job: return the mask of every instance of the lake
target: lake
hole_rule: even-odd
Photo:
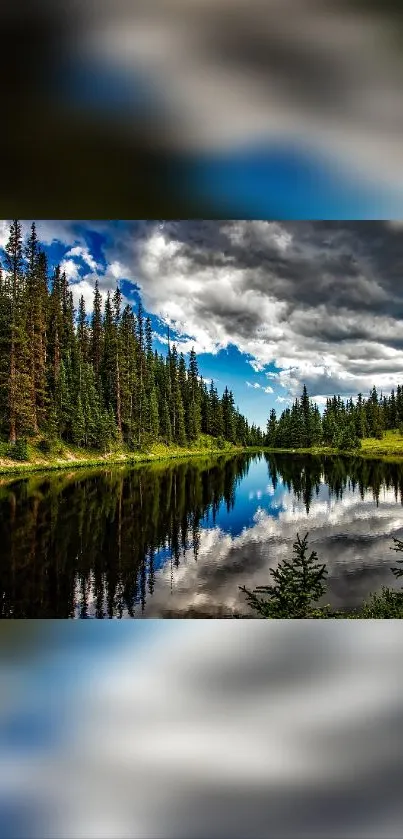
[[[0,481],[0,566],[1,616],[5,618],[224,617],[239,614],[253,616],[238,586],[252,587],[270,582],[270,571],[283,557],[290,557],[295,536],[309,531],[309,543],[329,569],[326,601],[339,610],[357,607],[370,592],[397,584],[390,570],[398,556],[390,551],[394,537],[403,538],[403,464],[351,458],[326,456],[274,455],[267,452],[128,467],[39,474],[23,478],[3,477]]]

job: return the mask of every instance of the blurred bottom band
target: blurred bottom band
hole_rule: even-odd
[[[351,621],[222,621],[151,621],[111,623],[107,634],[97,622],[35,622],[39,631],[32,641],[32,622],[25,623],[12,659],[13,631],[2,646],[3,685],[1,708],[0,835],[6,837],[163,837],[303,837],[399,837],[403,829],[403,808],[400,785],[403,762],[401,682],[403,635],[399,622]]]

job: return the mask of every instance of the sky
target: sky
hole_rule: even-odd
[[[96,277],[104,298],[119,282],[125,301],[136,306],[139,295],[152,320],[155,348],[166,353],[168,326],[179,351],[188,353],[193,346],[198,354],[200,371],[206,380],[213,378],[220,393],[226,385],[233,390],[236,404],[250,421],[264,427],[271,408],[281,411],[307,385],[309,394],[323,407],[327,397],[339,392],[344,397],[367,394],[373,385],[387,393],[403,378],[403,222],[308,222],[198,220],[188,221],[37,221],[38,234],[53,264],[59,262],[71,281],[76,306],[82,293],[90,313]],[[1,222],[0,244],[4,246],[8,233],[8,222]],[[27,231],[31,221],[25,221],[22,227]]]

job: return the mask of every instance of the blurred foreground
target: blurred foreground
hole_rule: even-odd
[[[397,3],[376,4],[362,0],[196,0],[136,0],[104,0],[82,3],[35,0],[30,5],[3,0],[0,12],[3,75],[2,96],[3,130],[0,137],[2,163],[2,211],[4,215],[71,217],[233,217],[320,218],[367,217],[400,218],[403,214],[403,173],[402,17]]]
[[[398,622],[233,621],[161,622],[136,623],[25,623],[15,658],[3,654],[14,650],[13,625],[2,630],[3,683],[0,710],[0,835],[6,837],[82,839],[89,837],[171,837],[203,839],[207,837],[338,837],[401,837],[403,829],[403,805],[400,780],[403,768],[402,633]]]

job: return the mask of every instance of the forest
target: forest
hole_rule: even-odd
[[[27,438],[43,435],[43,452],[49,451],[53,441],[58,439],[76,446],[105,452],[121,441],[131,451],[140,450],[155,441],[184,446],[197,440],[201,432],[216,438],[219,446],[224,440],[244,446],[262,444],[264,436],[260,428],[248,422],[235,406],[233,393],[226,387],[220,397],[212,380],[208,385],[200,375],[195,350],[190,351],[188,363],[169,341],[166,357],[153,350],[153,337],[150,317],[145,317],[140,299],[136,311],[129,305],[122,306],[122,296],[119,286],[104,301],[97,281],[95,285],[92,314],[88,317],[83,295],[75,311],[72,289],[60,265],[49,266],[45,251],[38,240],[35,222],[24,242],[20,221],[14,220],[11,224],[0,272],[0,437],[9,444],[9,453],[18,452],[23,460]]]
[[[271,410],[267,425],[265,445],[275,448],[306,448],[323,445],[342,450],[353,450],[360,447],[362,439],[370,437],[382,439],[384,431],[398,429],[403,433],[403,388],[399,385],[387,396],[378,393],[374,385],[366,400],[360,392],[355,400],[351,397],[345,401],[339,395],[328,398],[322,416],[317,404],[309,398],[305,384],[301,397],[295,399],[291,407],[287,407],[277,420],[275,408]]]
[[[196,445],[201,434],[210,435],[221,449],[228,442],[242,447],[305,448],[325,446],[348,451],[360,448],[362,438],[382,438],[384,431],[403,428],[403,388],[399,385],[386,396],[373,387],[367,399],[360,392],[356,399],[328,398],[322,414],[317,404],[310,399],[305,384],[302,394],[277,417],[275,409],[270,412],[265,433],[254,423],[250,424],[235,405],[234,395],[227,386],[220,396],[213,382],[206,383],[200,374],[196,352],[191,350],[188,361],[169,340],[166,356],[153,349],[153,332],[150,318],[145,316],[140,298],[135,311],[130,304],[123,305],[119,285],[104,298],[96,280],[91,315],[87,314],[83,295],[74,309],[72,287],[60,265],[50,266],[44,249],[38,239],[34,221],[24,242],[20,220],[13,220],[0,269],[0,439],[8,443],[8,456],[23,460],[27,459],[27,439],[34,438],[45,455],[57,440],[87,450],[106,452],[122,444],[129,452],[143,451],[156,442],[182,447]]]

